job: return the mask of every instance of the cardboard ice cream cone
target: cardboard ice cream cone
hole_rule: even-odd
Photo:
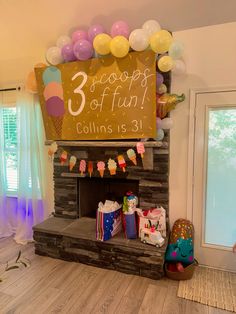
[[[112,168],[111,170],[110,168],[110,175],[116,175],[116,168]]]
[[[132,161],[134,165],[137,165],[137,162],[136,157],[132,157],[130,160]]]
[[[62,131],[63,117],[52,117],[54,116],[51,117],[54,128],[56,133],[58,137],[58,139],[61,139]]]
[[[104,174],[104,170],[99,170],[100,175],[103,179]]]

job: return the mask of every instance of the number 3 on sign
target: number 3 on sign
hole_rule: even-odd
[[[78,77],[80,76],[82,77],[82,81],[80,85],[76,88],[74,89],[74,93],[76,94],[80,94],[81,96],[81,103],[77,111],[73,111],[72,108],[72,101],[70,98],[68,101],[68,109],[70,114],[74,116],[76,116],[80,114],[83,110],[85,106],[85,95],[82,89],[86,82],[87,82],[87,78],[88,78],[86,73],[79,71],[81,72],[77,72],[72,78],[72,82],[73,81]]]

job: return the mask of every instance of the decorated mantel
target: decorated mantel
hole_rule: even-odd
[[[113,24],[109,35],[101,25],[92,25],[87,31],[79,29],[72,33],[71,37],[64,35],[58,38],[56,46],[47,49],[46,58],[49,65],[42,63],[36,65],[34,71],[29,74],[26,84],[28,91],[38,93],[45,127],[49,158],[54,164],[55,213],[53,217],[34,227],[34,234],[36,253],[90,264],[153,278],[160,278],[163,274],[164,255],[167,242],[162,232],[160,221],[155,226],[144,222],[143,226],[147,229],[146,233],[139,232],[143,238],[149,233],[156,236],[158,249],[150,244],[141,244],[135,227],[131,233],[128,228],[131,221],[135,224],[135,213],[124,210],[128,208],[123,204],[123,214],[119,216],[122,206],[118,205],[114,210],[117,213],[108,219],[112,226],[108,237],[104,236],[106,225],[101,225],[105,220],[104,208],[113,203],[99,203],[99,197],[104,198],[106,193],[121,198],[130,190],[128,198],[138,200],[140,220],[145,218],[142,211],[148,210],[153,216],[152,208],[157,208],[155,214],[162,217],[162,228],[166,223],[163,217],[168,217],[168,196],[169,142],[168,129],[174,124],[168,114],[180,102],[184,100],[184,95],[170,94],[170,70],[177,75],[184,74],[185,66],[182,59],[183,49],[182,44],[174,40],[170,32],[162,29],[157,21],[149,20],[143,24],[142,28],[130,31],[127,23],[119,20]],[[111,238],[115,233],[115,221],[119,221],[123,217],[126,239],[124,234]],[[95,218],[97,210],[97,226]],[[127,240],[130,234],[132,240]]]

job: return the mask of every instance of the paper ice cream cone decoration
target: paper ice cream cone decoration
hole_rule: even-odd
[[[110,172],[110,175],[116,175],[117,164],[115,160],[110,158],[108,161],[108,168]]]
[[[103,161],[99,161],[97,164],[97,169],[99,172],[101,177],[103,178],[105,169],[105,163]]]
[[[57,152],[58,146],[56,142],[53,142],[50,146],[48,150],[48,156],[52,159],[53,158],[55,153]]]
[[[138,142],[136,145],[137,151],[139,155],[140,153],[142,159],[144,156],[145,149],[144,144],[143,142]]]
[[[75,156],[71,156],[69,162],[69,170],[72,171],[76,163],[77,158]]]
[[[45,104],[47,113],[51,118],[52,124],[54,127],[55,132],[58,138],[61,139],[63,122],[65,112],[63,94],[63,90],[61,80],[61,71],[57,67],[51,66],[45,69],[43,73],[44,90],[43,95],[45,100]]]
[[[124,158],[123,155],[118,155],[118,158],[117,156],[119,166],[123,171],[124,173],[126,170],[126,163]]]
[[[136,154],[134,150],[133,149],[129,149],[128,151],[127,149],[127,154],[129,159],[133,162],[134,165],[137,165]]]
[[[79,168],[81,176],[83,176],[86,170],[86,161],[84,160],[82,160],[81,159]]]
[[[94,162],[90,161],[88,163],[88,171],[90,178],[91,178],[93,171],[93,163]]]
[[[65,151],[63,151],[60,157],[61,166],[62,164],[63,166],[66,161],[67,159],[67,152]]]

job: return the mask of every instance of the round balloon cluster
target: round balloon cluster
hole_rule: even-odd
[[[69,62],[79,60],[84,61],[94,57],[105,56],[111,54],[117,58],[123,58],[131,51],[143,51],[147,49],[151,49],[158,54],[157,61],[158,69],[162,72],[167,72],[172,70],[176,74],[183,74],[185,71],[185,64],[181,58],[184,50],[183,44],[175,40],[170,32],[161,28],[160,24],[154,20],[148,20],[143,24],[141,28],[137,29],[131,31],[127,22],[123,21],[116,21],[111,27],[109,32],[106,31],[103,26],[99,24],[93,25],[87,30],[78,29],[73,32],[70,37],[66,35],[60,36],[57,41],[55,46],[48,49],[46,53],[46,60],[52,65],[57,65],[64,62]],[[158,88],[162,93],[166,92],[163,82],[158,84]],[[161,75],[159,77],[158,83],[162,81]]]

